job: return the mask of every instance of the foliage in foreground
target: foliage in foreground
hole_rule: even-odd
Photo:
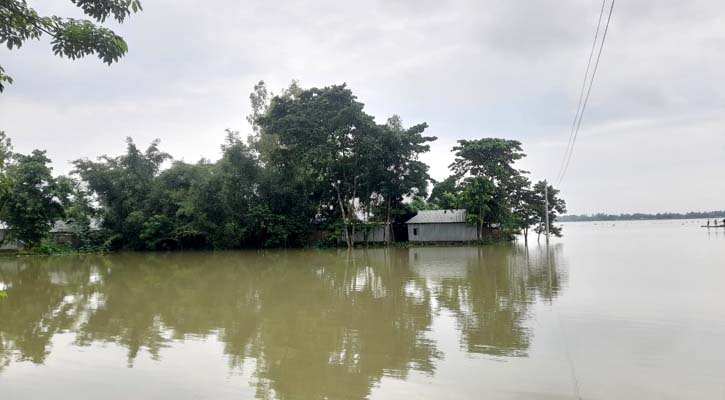
[[[56,16],[41,16],[23,0],[0,0],[0,44],[6,45],[8,49],[20,48],[28,39],[38,39],[44,35],[49,36],[54,54],[74,59],[94,54],[106,64],[118,61],[129,49],[124,39],[109,29],[90,21]],[[71,0],[84,13],[100,24],[110,17],[121,23],[131,14],[141,10],[140,0]],[[4,83],[13,84],[13,79],[5,74],[5,70],[0,65],[0,92],[4,91]]]

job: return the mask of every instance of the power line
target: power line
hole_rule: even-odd
[[[591,91],[596,74],[608,31],[615,2],[615,0],[612,0],[608,16],[599,50],[592,73],[587,91],[581,110],[575,131],[571,143],[566,161],[563,169],[558,179],[557,187],[560,187],[570,164],[574,148],[578,135]]]
[[[586,87],[587,80],[589,76],[589,73],[599,34],[606,4],[606,0],[603,0],[598,21],[587,64],[584,77],[583,78],[581,88],[575,115],[573,119],[566,150],[557,174],[556,181],[558,181],[562,174],[571,145],[580,111]]]

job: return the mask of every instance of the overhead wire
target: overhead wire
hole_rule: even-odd
[[[586,88],[587,79],[588,79],[592,60],[594,55],[599,36],[602,21],[606,4],[606,0],[603,0],[598,21],[587,64],[581,86],[580,93],[576,110],[572,123],[566,150],[556,177],[555,181],[558,181],[562,173],[571,145],[580,111]]]
[[[566,161],[560,175],[558,177],[556,187],[560,187],[570,164],[576,142],[581,126],[583,118],[593,85],[598,68],[611,19],[615,2],[617,0],[612,0],[599,49],[592,73],[590,79],[588,88],[576,124],[576,128],[569,147],[567,153],[565,156]]]

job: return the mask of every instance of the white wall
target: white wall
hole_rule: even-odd
[[[440,224],[432,223],[426,224],[408,224],[408,239],[412,242],[433,242],[472,241],[477,240],[477,231],[475,225],[471,225],[464,223],[442,223]],[[417,228],[417,235],[414,233]]]
[[[385,230],[383,226],[379,226],[372,229],[367,233],[367,241],[371,243],[380,242],[385,242]],[[365,237],[364,232],[357,230],[353,237],[355,243],[365,243]],[[390,235],[390,233],[387,234]]]

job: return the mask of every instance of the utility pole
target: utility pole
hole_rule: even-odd
[[[549,211],[548,190],[548,183],[545,179],[544,183],[545,185],[544,195],[545,199],[545,217],[546,241],[548,245],[549,239]]]

